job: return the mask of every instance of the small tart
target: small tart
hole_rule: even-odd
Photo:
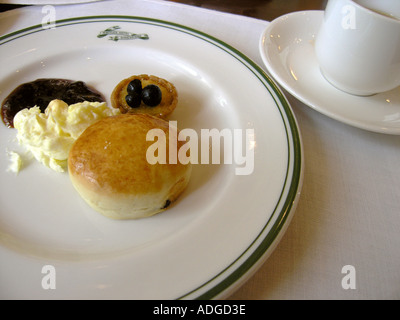
[[[176,107],[178,100],[178,95],[175,86],[167,80],[151,75],[141,74],[143,75],[135,75],[121,81],[114,89],[111,95],[111,103],[114,108],[119,108],[122,113],[147,114],[165,119],[169,114],[173,112]],[[142,83],[142,88],[144,88],[148,85],[152,84],[157,86],[161,89],[162,97],[161,102],[156,106],[148,106],[142,101],[139,107],[133,108],[128,105],[125,98],[128,94],[127,89],[129,83],[135,79],[139,79]]]

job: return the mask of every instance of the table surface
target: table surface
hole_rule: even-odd
[[[305,10],[322,10],[325,8],[327,0],[251,0],[178,0],[171,0],[174,2],[186,4],[235,14],[271,21],[278,17],[291,12]]]
[[[286,13],[303,10],[320,10],[325,8],[327,0],[288,0],[284,1],[280,0],[170,0],[173,2],[185,4],[230,13],[271,21],[276,18]],[[0,12],[22,7],[24,5],[14,4],[6,4],[0,4]]]
[[[241,288],[231,295],[230,299],[400,299],[400,137],[375,133],[346,125],[320,114],[287,94],[301,130],[305,161],[304,180],[301,196],[293,219],[279,244],[268,259]],[[273,0],[261,1],[198,0],[150,1],[135,0],[130,2],[132,12],[185,24],[220,38],[238,49],[264,68],[258,50],[259,37],[270,21],[285,13],[302,10],[322,10],[327,1],[298,0],[284,1]],[[17,8],[0,14],[0,34],[23,27],[28,21],[18,20]],[[353,266],[356,273],[356,289],[346,289],[341,286],[344,275],[343,266]],[[57,12],[60,19],[74,14],[65,7],[60,7]],[[78,9],[99,8],[99,4],[79,5]],[[230,31],[240,21],[241,29],[233,36]],[[40,16],[40,11],[32,9],[28,14]],[[206,17],[211,24],[202,23]],[[116,6],[110,13],[118,12]]]

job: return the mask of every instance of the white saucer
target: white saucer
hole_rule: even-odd
[[[338,90],[325,80],[320,71],[314,51],[314,41],[323,19],[323,11],[302,11],[289,14],[276,19],[270,23],[262,35],[260,42],[260,52],[264,63],[271,76],[284,88],[291,94],[310,107],[327,116],[352,126],[371,131],[388,134],[400,135],[400,88],[373,96],[365,97],[354,96]]]

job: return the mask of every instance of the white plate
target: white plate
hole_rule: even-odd
[[[361,97],[347,94],[330,85],[321,74],[314,50],[314,40],[323,19],[323,11],[302,11],[289,14],[276,19],[270,23],[262,35],[260,41],[260,52],[264,63],[269,73],[281,86],[298,99],[310,107],[327,116],[352,126],[375,132],[396,135],[400,134],[400,88],[383,93],[368,97]]]
[[[268,256],[277,244],[288,225],[298,200],[301,187],[303,162],[300,135],[292,112],[283,95],[258,66],[233,48],[210,36],[183,26],[161,21],[136,17],[104,16],[69,19],[57,22],[56,28],[44,30],[38,25],[0,38],[1,100],[20,83],[46,77],[67,78],[85,81],[109,97],[114,86],[121,80],[133,74],[154,74],[169,80],[177,86],[180,101],[170,119],[177,121],[179,128],[193,128],[200,134],[200,129],[254,129],[254,173],[240,177],[235,174],[236,164],[194,165],[192,177],[187,190],[173,206],[163,213],[150,218],[134,221],[113,221],[91,210],[73,189],[67,174],[56,173],[33,161],[17,175],[5,171],[8,165],[6,150],[15,148],[15,130],[0,126],[1,171],[0,176],[0,298],[57,298],[171,299],[224,298],[246,280]],[[100,32],[115,26],[121,31],[148,35],[149,39],[117,39]],[[56,289],[43,290],[42,279],[48,274],[41,271],[44,265],[54,266],[56,273]]]

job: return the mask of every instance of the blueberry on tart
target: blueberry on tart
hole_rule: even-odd
[[[121,81],[114,89],[111,96],[111,103],[114,108],[119,108],[121,113],[146,114],[165,119],[169,114],[173,112],[176,107],[178,100],[178,96],[176,88],[171,82],[153,75],[141,74],[143,75],[134,75]]]

